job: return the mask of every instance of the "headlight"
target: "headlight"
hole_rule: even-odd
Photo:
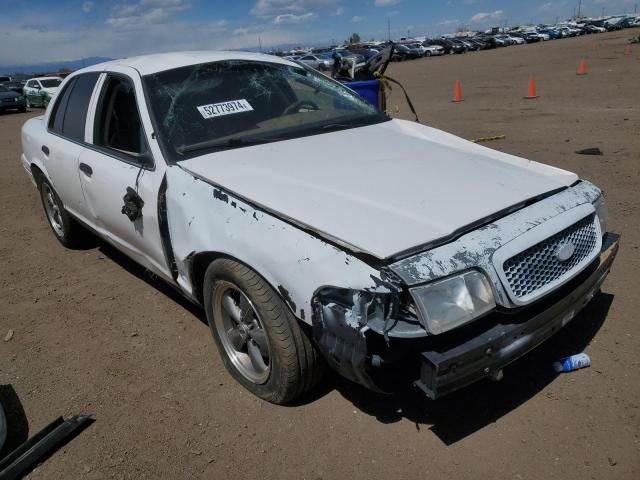
[[[600,223],[601,231],[602,234],[606,233],[608,224],[608,211],[605,199],[602,192],[599,197],[593,202],[597,217]]]
[[[424,327],[432,334],[438,334],[448,331],[473,320],[491,311],[496,305],[490,284],[485,275],[477,271],[470,271],[454,276],[422,286],[411,289],[411,293],[416,303]]]

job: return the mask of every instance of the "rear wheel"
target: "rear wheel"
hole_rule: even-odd
[[[86,232],[66,211],[59,197],[52,187],[46,179],[40,179],[40,190],[43,207],[49,224],[55,236],[62,245],[68,248],[72,248],[82,244]]]
[[[213,261],[206,271],[203,290],[206,315],[214,339],[227,371],[245,388],[260,398],[276,404],[285,404],[300,396],[318,383],[323,369],[323,361],[296,319],[276,292],[256,273],[248,267],[229,259],[220,259]]]

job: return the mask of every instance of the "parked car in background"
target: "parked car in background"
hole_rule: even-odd
[[[26,83],[25,81],[18,81],[12,80],[14,81],[8,81],[0,84],[1,85],[22,95],[23,93],[24,87]]]
[[[327,71],[332,69],[334,62],[330,55],[322,54],[314,55],[310,54],[299,57],[298,61],[303,63],[317,70],[322,71]]]
[[[464,45],[458,42],[455,42],[450,39],[433,39],[431,42],[432,44],[442,46],[446,54],[458,54],[465,53],[467,49]]]
[[[373,49],[368,49],[365,48],[361,49],[357,49],[351,50],[355,53],[364,57],[364,59],[368,61],[370,59],[380,54],[379,50]]]
[[[484,38],[478,37],[474,37],[469,39],[469,41],[473,43],[477,48],[479,50],[488,50],[491,48],[495,48],[495,46],[486,41]]]
[[[428,44],[422,44],[422,48],[424,52],[424,56],[428,57],[431,56],[438,56],[443,55],[445,54],[445,50],[442,46],[438,45]]]
[[[457,39],[455,40],[461,43],[466,47],[467,51],[477,51],[481,49],[479,45],[476,44],[469,39],[463,38],[465,39]]]
[[[507,35],[501,34],[497,34],[499,35],[494,35],[494,37],[498,43],[502,46],[510,46],[515,45],[516,41],[511,37]]]
[[[293,401],[321,381],[324,365],[376,392],[387,391],[390,378],[404,389],[414,385],[431,398],[441,397],[484,378],[501,379],[504,368],[560,331],[570,321],[589,321],[576,315],[595,297],[611,268],[618,249],[618,236],[607,231],[607,209],[601,189],[569,171],[499,152],[419,123],[390,118],[347,88],[308,67],[272,56],[239,52],[176,52],[123,59],[86,68],[70,74],[44,115],[29,119],[22,128],[22,165],[39,191],[46,219],[56,239],[66,247],[82,240],[85,226],[203,308],[223,363],[231,376],[257,397],[279,404]],[[510,388],[528,388],[528,378],[513,380]],[[122,302],[142,301],[134,292]],[[393,192],[380,201],[380,188]]]
[[[0,83],[3,83],[12,81],[12,78],[9,76],[0,76]]]
[[[393,61],[399,61],[417,59],[422,57],[420,51],[415,48],[411,48],[406,45],[400,44],[395,46],[392,58]]]
[[[345,48],[340,47],[335,49],[329,54],[327,54],[331,59],[334,52],[342,59],[351,59],[351,61],[357,65],[365,62],[366,60],[365,56],[361,54],[356,50],[352,50]]]
[[[23,92],[26,99],[27,109],[33,106],[46,107],[62,82],[62,79],[58,77],[40,77],[29,79],[26,83]]]
[[[26,104],[25,99],[23,95],[0,85],[0,112],[4,113],[3,112],[7,110],[17,110],[22,112],[26,112]]]
[[[515,33],[511,33],[510,36],[515,38],[519,38],[520,39],[526,43],[534,43],[539,42],[543,39],[536,33],[526,32],[519,32]]]

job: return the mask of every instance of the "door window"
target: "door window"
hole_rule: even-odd
[[[80,142],[84,142],[86,121],[90,99],[100,74],[96,72],[81,75],[72,79],[65,87],[56,104],[52,112],[49,123],[49,128],[53,131],[69,139]]]
[[[137,105],[134,87],[130,81],[121,77],[109,76],[105,83],[96,116],[94,131],[94,144],[127,156],[134,159],[147,150],[142,124]]]

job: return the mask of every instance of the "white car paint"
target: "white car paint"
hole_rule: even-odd
[[[201,253],[214,252],[235,257],[251,266],[285,297],[287,304],[300,320],[311,324],[311,300],[319,288],[329,286],[351,289],[388,292],[377,264],[396,253],[437,240],[486,217],[537,196],[570,186],[573,202],[558,200],[547,208],[550,216],[592,201],[595,186],[588,196],[571,186],[578,178],[573,173],[485,148],[446,133],[411,122],[396,120],[376,125],[204,155],[173,165],[165,161],[145,103],[138,101],[145,137],[155,161],[154,169],[145,171],[90,148],[93,121],[103,75],[91,97],[85,133],[85,146],[64,139],[47,131],[51,107],[44,116],[28,120],[22,129],[23,165],[30,176],[36,167],[52,183],[68,211],[130,257],[180,289],[187,296],[195,300],[199,289],[192,271],[193,259]],[[65,82],[85,72],[114,72],[132,79],[138,100],[145,97],[140,76],[183,66],[227,59],[293,64],[277,57],[239,52],[186,52],[131,58],[89,67],[70,75]],[[167,184],[166,196],[168,225],[178,274],[173,273],[164,253],[158,215],[159,191],[165,177]],[[139,194],[145,200],[144,215],[132,224],[120,211],[125,188],[137,183]],[[527,221],[529,209],[522,209],[517,217],[496,230],[518,223],[521,236],[533,227]],[[78,173],[78,163],[89,162],[95,170],[91,179]],[[44,155],[41,146],[48,143],[52,154]]]
[[[438,130],[403,120],[394,120],[387,123],[206,155],[182,162],[182,167],[200,177],[222,186],[265,207],[350,245],[354,249],[384,258],[409,248],[447,236],[462,226],[548,191],[568,186],[578,180],[576,175],[556,168],[497,152]],[[324,147],[329,143],[340,155],[327,155]],[[451,194],[452,190],[463,191],[464,195]]]

